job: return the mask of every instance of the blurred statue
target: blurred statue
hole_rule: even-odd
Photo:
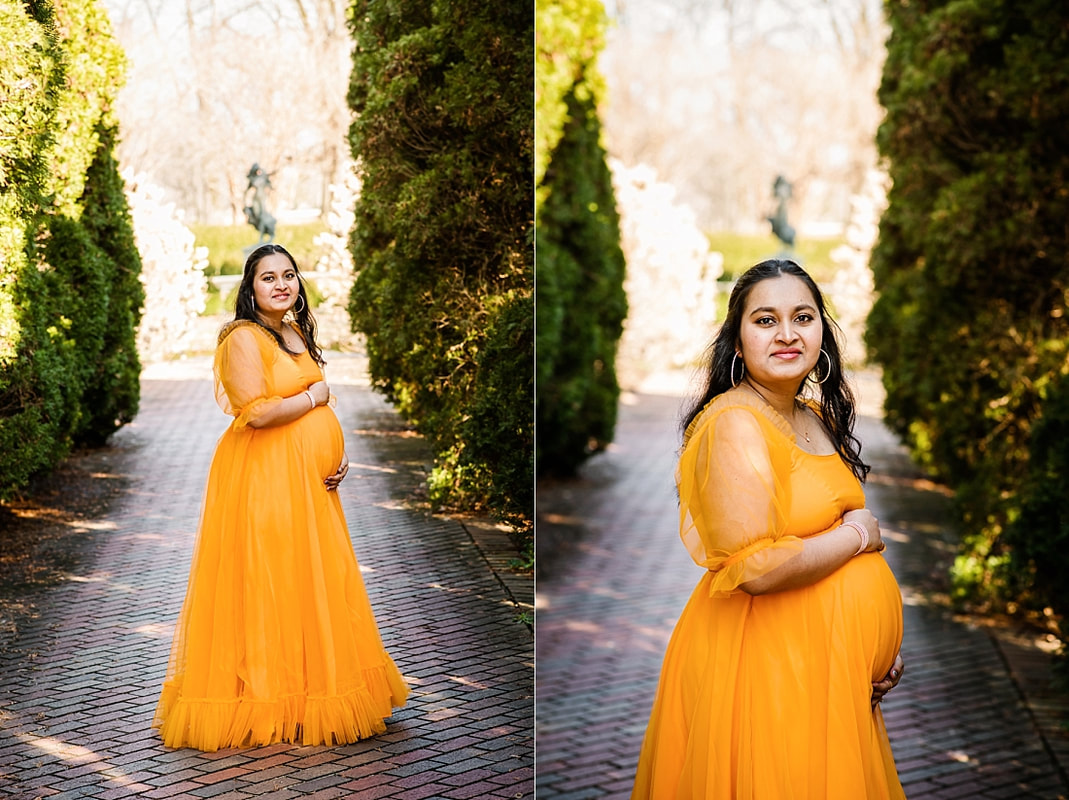
[[[253,191],[252,200],[245,203],[244,212],[248,223],[258,231],[259,237],[258,244],[263,242],[266,235],[268,242],[274,241],[276,221],[275,217],[266,210],[266,191],[271,185],[268,173],[261,168],[258,163],[254,162],[247,175],[248,183],[245,194],[247,199],[249,191]]]
[[[793,248],[795,239],[795,229],[787,222],[787,211],[786,204],[792,193],[792,186],[782,175],[778,175],[773,185],[773,194],[777,201],[777,207],[774,215],[765,218],[770,222],[773,234],[778,238],[789,248]]]

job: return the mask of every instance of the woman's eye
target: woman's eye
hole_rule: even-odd
[[[797,322],[802,323],[807,323],[813,321],[813,316],[809,314],[802,314],[797,318]]]
[[[763,325],[774,324],[774,320],[770,317],[766,317],[758,318],[757,323],[759,325]]]

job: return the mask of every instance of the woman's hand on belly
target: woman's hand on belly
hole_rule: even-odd
[[[338,486],[347,474],[349,467],[349,461],[347,455],[343,452],[341,462],[336,472],[325,479],[324,482],[328,491],[336,490]]]
[[[886,675],[879,681],[872,683],[872,708],[875,709],[876,705],[881,701],[886,694],[898,684],[904,672],[904,663],[900,651],[896,656],[894,663]]]
[[[311,395],[315,403],[314,407],[328,404],[330,397],[330,392],[328,384],[323,380],[310,384],[307,390]]]

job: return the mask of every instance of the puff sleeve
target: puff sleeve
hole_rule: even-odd
[[[266,347],[260,340],[264,338],[248,326],[240,326],[230,332],[220,343],[216,352],[214,367],[216,401],[224,412],[235,417],[232,428],[238,432],[284,399],[274,393],[268,383],[268,372],[266,360],[273,357],[273,350]]]
[[[752,410],[737,406],[713,413],[694,430],[682,452],[677,470],[677,482],[680,498],[680,535],[694,561],[714,573],[709,595],[723,596],[737,589],[740,584],[767,573],[801,551],[803,544],[800,538],[786,533],[790,504],[790,454],[773,439],[771,427]]]

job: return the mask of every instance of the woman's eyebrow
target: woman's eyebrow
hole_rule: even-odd
[[[776,313],[777,309],[770,307],[760,307],[751,311],[751,315],[758,313]],[[804,310],[815,311],[815,308],[809,304],[800,304],[793,309],[794,313]]]

